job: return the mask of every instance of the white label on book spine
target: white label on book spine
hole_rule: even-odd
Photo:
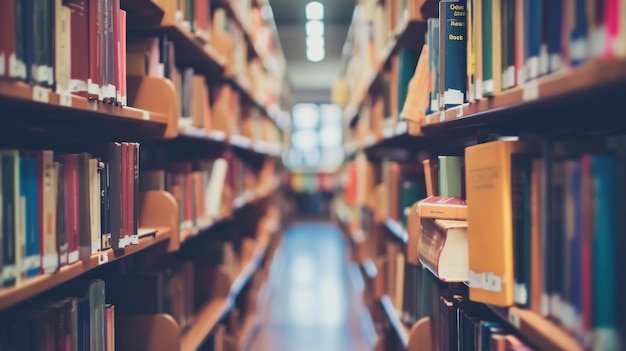
[[[39,83],[47,82],[48,80],[48,67],[44,65],[37,65],[33,67],[32,72],[34,80]]]
[[[107,263],[109,260],[108,254],[107,253],[103,253],[98,256],[98,265],[101,265]]]
[[[518,85],[524,84],[526,81],[526,70],[523,64],[522,66],[517,72],[517,81]]]
[[[91,247],[91,253],[94,254],[101,250],[101,243],[100,239],[96,239],[98,240],[92,240]]]
[[[139,236],[137,235],[132,235],[130,238],[130,243],[133,245],[138,245],[139,243]]]
[[[469,274],[470,274],[469,278],[470,288],[479,289],[496,292],[502,292],[502,278],[496,275],[491,272],[477,273],[470,271]]]
[[[50,102],[49,101],[49,95],[50,91],[49,89],[38,86],[33,86],[33,100],[36,101],[46,103]]]
[[[562,66],[562,59],[560,54],[553,54],[551,55],[550,56],[550,70],[551,72],[555,72],[561,70]]]
[[[508,320],[516,329],[520,329],[521,325],[521,321],[519,315],[517,315],[514,311],[510,310],[509,309],[508,316]]]
[[[478,100],[482,99],[483,97],[483,82],[481,79],[477,79],[475,82],[475,99]]]
[[[539,65],[540,65],[539,61],[539,57],[535,56],[528,58],[527,63],[527,79],[530,80],[537,78],[539,74]]]
[[[444,104],[447,105],[460,105],[464,103],[464,94],[462,91],[454,89],[449,89],[444,92]]]
[[[396,126],[396,133],[397,135],[404,134],[407,132],[408,128],[408,121],[404,120],[401,121],[400,120]],[[280,148],[280,146],[281,145],[277,144],[277,147]]]
[[[67,252],[65,252],[59,255],[59,263],[62,265],[67,264],[68,260],[68,257]],[[64,245],[66,250],[67,245]],[[62,250],[63,252],[63,249]]]
[[[150,112],[148,111],[143,110],[142,113],[142,119],[145,120],[150,120]]]
[[[38,268],[40,265],[40,258],[37,254],[32,256],[24,257],[22,260],[22,272],[25,272],[29,270]]]
[[[591,36],[590,45],[591,43],[591,54],[594,56],[601,56],[605,51],[607,45],[606,40],[607,35],[606,33],[606,29],[604,25],[599,25],[601,26],[597,27],[592,31]]]
[[[521,283],[516,283],[514,286],[514,299],[517,304],[526,304],[528,299],[528,293],[525,285]]]
[[[4,281],[12,279],[16,277],[17,275],[16,265],[4,265],[3,267],[1,277],[2,275],[2,281]]]
[[[537,99],[539,96],[539,90],[538,81],[536,80],[530,80],[523,85],[522,97],[523,101],[531,101]]]
[[[6,74],[6,56],[4,52],[3,52],[1,53],[0,54],[0,76],[5,76]]]
[[[42,264],[44,271],[44,273],[52,273],[56,271],[58,267],[59,259],[59,255],[56,253],[47,253],[49,254],[44,254],[42,258]]]
[[[586,40],[583,38],[579,38],[581,39],[576,39],[571,42],[570,49],[570,56],[571,60],[575,62],[580,61],[584,61],[586,58],[586,53],[587,47]]]
[[[78,261],[79,259],[79,252],[77,249],[76,251],[68,252],[68,263],[73,263]]]
[[[463,117],[464,114],[463,107],[462,105],[457,108],[456,109],[456,118],[460,118]]]
[[[60,93],[59,96],[60,100],[59,103],[61,106],[72,107],[72,98],[70,94],[64,93]]]
[[[10,70],[9,74],[11,78],[18,78],[25,79],[26,77],[26,67],[24,62],[18,59],[15,53],[12,53],[9,58],[9,70]]]
[[[101,88],[99,85],[92,82],[91,79],[89,79],[87,84],[87,88],[88,94],[94,96],[98,96],[98,99],[102,100],[102,93]]]
[[[71,79],[69,83],[69,91],[72,92],[84,92],[88,90],[88,86],[87,82],[77,79]]]
[[[391,126],[385,126],[383,129],[383,138],[388,138],[392,137],[394,133],[393,131],[393,127]]]
[[[482,89],[483,89],[481,93],[483,94],[485,93],[489,94],[493,94],[494,88],[494,83],[493,79],[489,79],[491,80],[485,80],[483,83]]]

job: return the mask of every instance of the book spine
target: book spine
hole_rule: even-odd
[[[100,189],[100,176],[98,173],[98,160],[90,157],[89,162],[89,192],[90,214],[90,254],[97,254],[101,247],[101,211],[100,204],[101,200]]]
[[[482,90],[484,96],[492,96],[494,93],[493,56],[494,58],[493,43],[493,0],[482,0],[482,63],[483,61],[482,70],[483,75]]]
[[[126,79],[127,73],[127,35],[126,31],[127,25],[127,16],[126,11],[120,9],[119,35],[120,33],[120,47],[119,51],[120,55],[120,65],[119,69],[120,73],[120,85],[121,105],[126,107],[127,103],[127,83]]]
[[[3,21],[0,24],[0,32],[6,33],[0,37],[0,77],[12,78],[12,63],[15,63],[16,59],[15,55],[16,51],[15,10],[15,1],[11,0],[12,1],[6,1],[0,2],[0,13],[7,14],[3,17]]]
[[[561,46],[562,48],[561,39],[562,36],[561,31],[563,26],[562,22],[563,16],[562,10],[563,8],[562,0],[555,0],[553,1],[548,1],[548,14],[547,14],[549,30],[548,46],[549,62],[549,71],[554,72],[559,71],[563,65],[561,53]]]
[[[25,213],[23,213],[25,238],[24,247],[24,256],[22,264],[22,272],[26,278],[34,277],[39,274],[41,261],[40,254],[40,223],[38,217],[38,193],[37,170],[37,159],[28,157],[22,157],[20,168],[21,175],[20,186],[21,187],[20,196],[25,200]]]
[[[87,27],[84,29],[88,39],[85,42],[86,46],[82,47],[83,51],[85,47],[89,48],[87,61],[88,63],[87,72],[87,97],[92,100],[100,100],[102,96],[102,66],[105,61],[102,56],[102,38],[104,34],[104,13],[103,8],[104,4],[104,0],[87,0],[88,6],[87,19],[88,17]]]
[[[90,258],[92,250],[91,220],[90,183],[90,155],[86,153],[82,153],[78,155],[78,197],[78,208],[79,248],[79,258],[82,260],[87,260]]]
[[[123,248],[123,240],[121,243],[122,235],[122,165],[122,155],[121,144],[117,143],[110,143],[108,149],[109,186],[109,213],[111,248],[116,249]]]
[[[126,154],[127,152],[126,161],[126,172],[125,176],[126,188],[126,194],[124,195],[125,203],[125,215],[124,219],[125,235],[126,240],[129,244],[133,243],[133,231],[134,223],[133,225],[134,207],[134,191],[133,187],[134,183],[134,156],[133,143],[127,143]]]
[[[541,40],[539,57],[540,67],[539,73],[541,76],[546,75],[549,71],[549,48],[550,30],[551,24],[549,23],[555,19],[549,17],[550,14],[549,9],[551,5],[549,0],[543,0],[540,2],[541,20],[540,24],[541,28]]]
[[[101,245],[101,250],[111,249],[110,210],[110,180],[108,163],[102,162],[98,162],[98,169],[100,180],[100,219]]]
[[[64,5],[69,8],[71,15],[70,24],[71,22],[71,38],[70,42],[71,58],[71,78],[69,88],[71,93],[84,97],[88,97],[88,83],[90,71],[90,65],[96,63],[96,61],[91,61],[90,48],[90,11],[97,9],[91,4],[91,0],[64,0]]]
[[[78,162],[78,156],[74,154],[68,154],[65,158],[65,179],[66,183],[65,188],[65,217],[68,248],[68,263],[72,263],[78,261],[79,257],[79,237],[80,233],[79,218],[80,214],[79,205]]]
[[[54,0],[55,5],[54,16],[54,24],[55,28],[54,35],[54,72],[55,76],[56,92],[60,94],[67,94],[71,93],[70,84],[72,77],[72,53],[71,49],[72,43],[72,32],[71,23],[72,15],[69,7],[63,5],[63,0]]]
[[[65,214],[66,209],[65,198],[65,183],[66,185],[65,176],[66,170],[62,161],[54,162],[54,166],[56,178],[56,216],[55,220],[56,224],[56,241],[59,260],[59,267],[66,265],[68,260],[68,247]]]
[[[444,68],[445,74],[443,97],[445,109],[463,104],[466,98],[467,77],[465,73],[467,65],[467,37],[466,14],[466,1],[462,0],[455,2],[446,3],[445,42],[445,64]]]
[[[18,270],[16,258],[16,230],[18,217],[17,208],[19,201],[18,185],[19,183],[19,154],[15,151],[5,151],[0,154],[2,158],[2,237],[3,260],[2,279],[2,283],[3,287],[12,286],[16,284],[18,275]]]
[[[133,151],[134,156],[133,169],[133,204],[132,202],[133,210],[133,218],[132,216],[133,229],[132,234],[134,237],[133,241],[138,242],[139,216],[139,158],[140,154],[139,150],[140,144],[138,143],[133,143]]]
[[[527,54],[526,63],[526,71],[528,80],[536,79],[540,73],[540,62],[541,38],[541,0],[528,0],[528,11],[527,11],[525,24],[526,30],[526,50]]]
[[[516,81],[518,85],[524,84],[526,80],[525,63],[525,22],[525,12],[526,8],[524,0],[515,0],[515,67]]]
[[[585,0],[575,0],[573,5],[574,7],[574,25],[570,34],[570,61],[572,65],[578,65],[584,62],[587,57],[587,39],[588,23],[586,13]]]

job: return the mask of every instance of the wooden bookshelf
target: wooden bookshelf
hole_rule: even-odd
[[[241,97],[244,102],[245,103],[258,109],[262,115],[277,125],[276,119],[269,113],[267,108],[262,102],[258,100],[249,86],[243,78],[239,77],[227,77],[226,80],[231,86],[241,93]]]
[[[20,126],[38,130],[47,134],[75,139],[90,138],[96,137],[100,140],[111,138],[123,138],[140,135],[144,137],[160,137],[167,126],[169,119],[166,115],[141,109],[121,106],[92,101],[85,98],[73,95],[60,95],[50,89],[14,81],[0,80],[0,103],[5,111],[11,111],[11,113],[3,113],[0,123],[10,126],[12,133],[19,133]]]
[[[258,315],[252,310],[244,319],[242,325],[240,334],[238,337],[238,350],[247,350],[251,345],[261,326],[261,322]]]
[[[407,349],[409,342],[409,332],[400,319],[400,317],[391,299],[388,295],[384,295],[380,300],[380,302],[384,311],[400,341],[403,349]]]
[[[532,311],[513,307],[505,308],[488,305],[501,319],[505,321],[518,331],[534,345],[544,350],[580,351],[584,350],[573,336],[556,324],[542,316]]]
[[[231,219],[228,217],[222,217],[214,219],[208,218],[204,218],[198,219],[196,225],[186,228],[181,228],[181,244],[202,233],[210,230],[216,227],[221,224]]]
[[[120,7],[126,10],[129,19],[128,23],[131,24],[141,20],[142,25],[158,25],[163,17],[164,15],[164,9],[152,0],[121,0]]]
[[[401,47],[411,47],[418,48],[422,46],[425,40],[426,26],[426,18],[421,15],[412,17],[406,11],[402,18],[391,35],[389,40],[382,51],[378,55],[377,59],[371,72],[357,90],[353,92],[351,97],[343,112],[344,125],[349,125],[358,115],[359,108],[371,89],[379,75],[381,74],[392,55],[398,51]],[[413,5],[417,8],[422,9],[430,0],[419,0]]]
[[[193,67],[195,72],[205,75],[208,81],[220,81],[227,63],[227,60],[209,44],[204,43],[198,39],[190,32],[177,23],[168,23],[157,26],[132,28],[129,30],[130,38],[141,38],[163,34],[167,34],[169,39],[174,42],[176,50],[176,63],[181,66]]]
[[[261,140],[254,140],[244,136],[236,134],[232,134],[228,140],[228,143],[232,146],[238,151],[255,154],[259,156],[267,156],[276,158],[280,158],[283,152],[283,148],[281,144],[277,142],[268,142]]]
[[[222,297],[209,301],[197,314],[194,322],[187,331],[184,332],[181,338],[181,351],[192,351],[197,349],[202,343],[206,337],[233,306],[238,295],[252,276],[259,268],[262,260],[266,253],[269,243],[261,239],[252,257],[243,267],[237,276],[233,281],[226,297]]]
[[[129,245],[120,250],[107,250],[93,255],[86,261],[79,261],[62,267],[58,272],[50,274],[45,274],[23,281],[14,287],[0,289],[0,309],[1,311],[69,281],[86,273],[100,266],[108,263],[128,256],[170,239],[172,232],[169,228],[158,228],[150,231],[154,234],[141,237],[137,245]]]
[[[376,265],[372,259],[366,259],[361,262],[361,267],[362,271],[368,279],[373,280],[378,274],[378,270],[376,266]]]
[[[426,116],[423,132],[427,135],[451,135],[457,130],[465,130],[472,132],[491,125],[519,129],[526,129],[530,126],[539,129],[564,122],[570,127],[574,121],[563,110],[569,106],[577,106],[582,103],[615,96],[626,87],[626,59],[598,59],[584,63],[579,67],[570,68],[537,79],[520,86],[507,90],[496,96],[449,109],[444,112],[437,112]],[[546,109],[553,111],[561,109],[562,113],[555,113],[550,116],[553,121],[545,119],[545,115],[540,115],[543,119],[539,121],[533,119],[533,114]],[[597,125],[586,119],[583,124],[584,128],[597,129]],[[615,122],[613,115],[603,117],[599,114],[600,120],[605,119]],[[605,106],[595,102],[591,107],[596,110]]]

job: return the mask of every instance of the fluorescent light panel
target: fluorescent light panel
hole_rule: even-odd
[[[323,4],[317,1],[312,1],[307,4],[305,10],[306,12],[306,16],[307,20],[322,20],[324,17],[324,8]]]

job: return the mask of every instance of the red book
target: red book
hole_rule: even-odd
[[[70,8],[71,14],[71,75],[70,92],[80,96],[87,97],[90,62],[89,52],[85,49],[89,47],[89,11],[92,0],[64,0],[64,5]]]
[[[202,36],[203,39],[207,39],[203,36],[205,36],[207,31],[207,19],[209,10],[208,9],[209,3],[208,5],[208,0],[196,0],[196,14],[195,12],[196,20],[196,34]]]
[[[65,176],[65,211],[66,231],[68,246],[68,263],[72,263],[78,261],[79,257],[79,211],[78,174],[78,155],[74,154],[68,154],[64,156]]]
[[[123,106],[126,106],[126,41],[127,37],[126,32],[126,11],[122,10],[119,10],[119,26],[120,46],[118,51],[119,55],[118,68],[120,99],[119,103]]]
[[[0,22],[0,42],[0,77],[14,77],[18,72],[12,72],[11,67],[11,58],[15,57],[16,48],[15,31],[14,5],[14,1],[0,1],[0,13],[5,14]]]
[[[580,286],[581,288],[581,302],[582,330],[584,336],[590,336],[593,330],[592,311],[592,306],[593,302],[592,293],[593,284],[592,273],[593,259],[592,255],[593,235],[593,224],[591,214],[593,211],[593,189],[591,171],[591,156],[588,153],[581,158],[580,168],[581,166],[581,212],[583,213],[581,226],[582,232],[582,241],[580,250],[581,268]]]
[[[606,28],[607,42],[605,56],[608,57],[615,57],[615,49],[619,44],[615,43],[620,39],[619,37],[620,27],[620,0],[605,0],[605,24]]]
[[[113,28],[112,26],[113,33],[113,64],[110,68],[112,72],[112,81],[109,83],[113,84],[115,92],[115,96],[114,97],[115,103],[119,104],[121,99],[121,93],[120,89],[121,83],[120,72],[121,68],[120,33],[120,0],[113,0]]]
[[[88,62],[87,79],[88,98],[94,100],[99,100],[102,96],[102,70],[104,59],[103,55],[103,50],[100,50],[104,43],[105,33],[103,29],[104,13],[103,4],[104,0],[86,0],[89,2],[88,13],[88,25],[84,30],[87,36],[86,45],[79,45],[78,49],[84,52],[88,47],[88,56],[87,60],[82,62]],[[72,37],[72,51],[76,47],[75,42]],[[73,65],[77,62],[72,58]],[[74,32],[74,26],[71,31]]]

